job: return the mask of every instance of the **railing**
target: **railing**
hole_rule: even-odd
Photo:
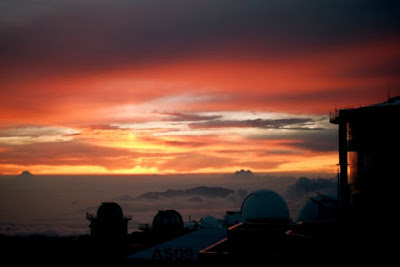
[[[329,119],[331,123],[337,124],[339,122],[340,112],[342,110],[351,110],[357,108],[361,108],[362,106],[357,107],[353,106],[345,106],[347,107],[339,108],[341,109],[336,108],[330,111],[329,112]]]
[[[340,110],[336,108],[335,109],[330,111],[329,113],[329,117],[330,123],[338,124],[336,123],[338,123],[339,115]]]

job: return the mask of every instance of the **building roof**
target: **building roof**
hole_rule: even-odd
[[[385,115],[388,113],[393,114],[394,109],[398,111],[400,107],[400,96],[396,96],[388,99],[388,100],[383,102],[369,105],[368,106],[350,107],[337,108],[329,112],[329,118],[331,123],[337,124],[341,121],[346,121],[349,117],[360,114],[373,114],[379,116],[380,114]]]
[[[380,103],[370,105],[370,107],[383,106],[389,106],[400,105],[400,96],[396,96],[396,97],[389,98],[387,101]]]
[[[123,213],[121,208],[117,203],[111,202],[103,202],[100,206],[97,211],[97,218],[100,219],[122,219],[123,217]]]

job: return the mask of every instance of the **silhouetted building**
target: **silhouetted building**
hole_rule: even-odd
[[[241,216],[239,223],[227,228],[227,237],[200,251],[199,252],[199,259],[203,261],[240,262],[244,261],[248,263],[267,259],[271,260],[278,259],[282,259],[288,251],[286,241],[288,237],[285,233],[296,224],[290,220],[288,207],[286,202],[280,195],[273,191],[269,190],[258,190],[246,196],[248,197],[243,201],[240,212]]]
[[[228,228],[227,234],[229,245],[229,255],[231,260],[254,259],[261,259],[261,257],[271,257],[281,256],[282,251],[286,251],[281,247],[284,245],[285,233],[290,225],[293,225],[290,219],[288,207],[286,202],[280,195],[273,191],[269,190],[258,190],[248,195],[243,202],[241,208],[242,222],[232,227]]]
[[[387,238],[392,237],[394,229],[391,225],[395,212],[398,208],[397,189],[394,185],[399,176],[398,165],[400,161],[400,129],[399,125],[400,115],[400,97],[389,98],[386,102],[358,108],[347,108],[333,111],[330,115],[330,122],[339,125],[339,164],[340,168],[339,181],[339,216],[340,232],[343,237],[340,243],[343,251],[351,251],[358,254],[357,260],[364,259],[368,260],[375,259],[383,260],[391,249]]]
[[[242,219],[246,222],[253,222],[251,223],[260,222],[286,222],[290,220],[288,207],[286,202],[280,195],[273,191],[264,189],[265,190],[258,190],[254,192],[249,194],[243,202],[241,207],[241,211]]]
[[[96,238],[105,239],[125,239],[127,236],[127,227],[128,221],[132,219],[128,216],[124,216],[121,207],[117,203],[111,202],[105,202],[100,205],[97,211],[97,215],[87,214],[87,218],[90,222],[91,235]]]
[[[212,229],[221,228],[221,224],[217,219],[216,217],[208,215],[209,216],[202,217],[199,223],[199,227],[205,229]]]
[[[155,216],[152,223],[152,229],[154,234],[162,238],[168,238],[182,234],[184,231],[184,223],[181,215],[177,211],[170,209],[164,210],[159,210]]]
[[[145,249],[127,256],[126,261],[143,264],[159,263],[188,264],[192,266],[196,263],[204,264],[211,263],[235,264],[239,263],[257,263],[264,261],[282,263],[288,262],[297,263],[309,261],[310,252],[314,253],[312,260],[321,259],[327,256],[334,256],[330,249],[335,246],[336,229],[333,221],[329,221],[323,205],[304,209],[310,215],[307,222],[294,222],[290,219],[287,203],[279,194],[270,190],[258,190],[248,195],[243,202],[240,210],[233,213],[236,220],[241,222],[227,228],[224,220],[220,221],[212,216],[206,216],[201,219],[196,230],[167,239]],[[179,213],[172,210],[162,210],[154,217],[152,231],[155,235],[154,227],[160,233],[171,232],[182,233]],[[335,201],[319,195],[316,199],[317,202],[326,202],[336,207]],[[314,208],[325,217],[321,218],[314,218]]]
[[[240,210],[227,210],[222,220],[223,221],[223,225],[229,227],[239,223],[242,219],[241,212]]]
[[[337,196],[333,195],[327,195],[317,194],[317,195],[309,198],[300,211],[298,217],[296,221],[304,223],[316,222],[327,221],[333,221],[337,219],[338,205],[337,200]]]
[[[341,210],[345,212],[346,216],[352,216],[362,221],[380,220],[392,212],[388,207],[398,201],[394,198],[395,194],[392,187],[393,180],[399,177],[398,165],[400,161],[399,153],[400,149],[400,129],[399,125],[400,115],[400,97],[394,97],[385,102],[364,107],[342,109],[331,112],[330,117],[330,122],[339,125],[339,163],[340,167],[339,186],[339,201]]]

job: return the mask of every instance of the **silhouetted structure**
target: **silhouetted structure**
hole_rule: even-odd
[[[280,195],[273,191],[263,189],[265,190],[258,190],[254,192],[249,194],[243,202],[241,208],[241,214],[244,221],[253,223],[260,222],[289,222],[289,212],[288,207],[286,202]]]
[[[300,211],[298,217],[296,221],[299,222],[311,222],[328,221],[332,221],[337,219],[338,206],[337,200],[337,196],[333,195],[327,195],[317,194],[317,195],[309,198]]]
[[[128,221],[132,219],[128,216],[124,216],[121,207],[117,203],[111,202],[105,202],[100,205],[97,211],[97,217],[91,214],[87,214],[87,218],[90,222],[91,235],[96,238],[103,239],[126,239],[127,235],[127,227]]]
[[[269,190],[258,190],[249,194],[242,204],[241,209],[242,218],[243,222],[228,228],[228,234],[230,258],[235,261],[246,259],[261,259],[261,257],[273,257],[280,256],[283,251],[282,246],[285,238],[285,233],[289,226],[293,224],[290,219],[288,207],[286,202],[280,195],[273,191]]]
[[[310,210],[309,202],[302,208],[309,213],[306,221],[293,222],[290,218],[286,201],[276,192],[269,190],[258,190],[248,195],[242,204],[241,210],[242,222],[227,228],[227,237],[199,251],[199,260],[204,262],[237,263],[258,263],[264,261],[271,263],[294,263],[298,264],[322,259],[334,256],[333,250],[336,241],[340,239],[335,221],[336,207],[336,201],[326,196],[319,195],[309,200],[315,204],[320,201],[329,203],[329,208],[318,204]],[[320,213],[323,217],[313,216]],[[328,216],[326,212],[333,216]]]
[[[397,202],[392,191],[391,180],[398,178],[398,171],[400,144],[400,129],[399,125],[400,113],[400,97],[394,97],[385,102],[364,107],[340,109],[330,113],[330,122],[339,125],[339,163],[340,167],[339,186],[339,201],[341,210],[345,216],[351,216],[358,221],[371,222],[371,220],[380,220],[392,212],[388,207]]]
[[[199,227],[205,229],[210,229],[221,228],[221,224],[217,219],[216,217],[208,215],[202,218],[201,219],[199,223]]]
[[[180,235],[184,232],[184,224],[183,220],[181,216],[177,211],[170,209],[164,210],[159,210],[155,216],[152,223],[152,229],[154,234],[162,238],[169,238]]]

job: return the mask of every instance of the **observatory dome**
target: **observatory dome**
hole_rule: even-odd
[[[176,211],[171,209],[166,209],[168,210],[159,210],[155,217],[154,218],[152,223],[152,227],[155,232],[166,234],[171,234],[171,235],[179,233],[183,231],[184,229],[184,223],[182,218],[180,214]]]
[[[200,228],[208,228],[206,229],[215,228],[220,228],[220,224],[217,219],[213,216],[204,216],[200,221],[200,225],[199,223]]]
[[[101,204],[97,211],[97,218],[100,220],[119,220],[123,218],[123,213],[121,208],[117,203],[111,202],[105,202]]]
[[[327,221],[335,219],[337,206],[337,197],[334,195],[323,195],[319,194],[310,198],[304,205],[300,211],[297,220],[298,222],[303,221],[303,222],[322,221]]]
[[[248,195],[244,201],[241,208],[241,214],[245,221],[257,221],[255,222],[264,221],[289,221],[289,214],[288,207],[286,202],[280,195],[273,191],[269,190],[258,190]]]

